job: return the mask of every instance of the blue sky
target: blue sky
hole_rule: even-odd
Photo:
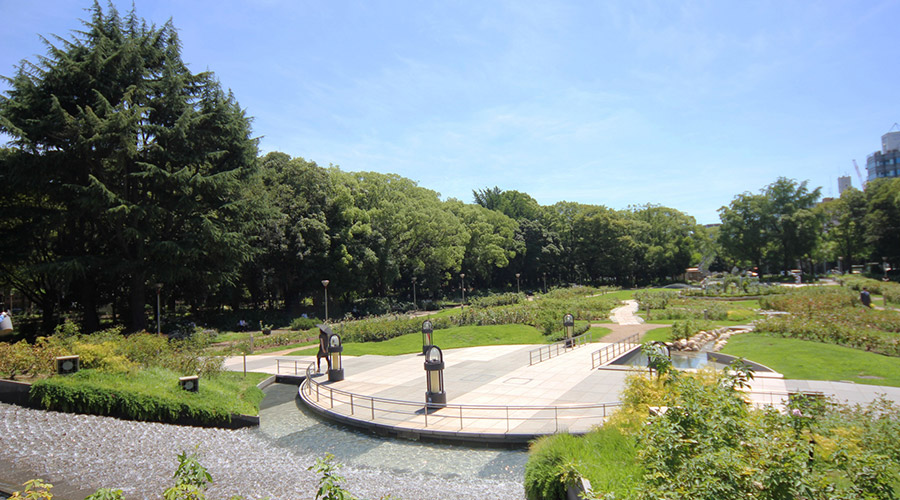
[[[900,30],[900,1],[570,1],[427,1],[135,0],[138,15],[160,25],[171,17],[181,34],[184,58],[194,71],[212,69],[252,117],[262,152],[280,151],[348,171],[396,172],[448,197],[472,203],[472,190],[495,186],[526,192],[545,205],[565,200],[622,208],[651,202],[679,209],[706,223],[718,222],[717,209],[744,191],[756,192],[782,175],[822,187],[823,196],[836,195],[836,177],[850,174],[858,187],[851,159],[865,166],[865,156],[880,148],[880,136],[900,120],[900,67],[896,56]],[[12,75],[17,62],[45,53],[37,35],[68,35],[87,14],[88,0],[0,0],[0,75]],[[131,0],[114,2],[123,14],[131,8]]]

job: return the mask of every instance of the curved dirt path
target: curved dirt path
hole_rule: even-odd
[[[648,331],[658,328],[669,326],[664,324],[646,324],[643,319],[634,314],[638,311],[638,302],[635,300],[625,300],[623,305],[612,310],[610,314],[610,319],[613,323],[592,323],[591,327],[600,327],[609,328],[613,332],[603,337],[603,342],[617,342],[635,334],[642,336]]]

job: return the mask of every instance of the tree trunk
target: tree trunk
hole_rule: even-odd
[[[82,333],[91,333],[100,329],[99,317],[97,311],[97,297],[95,284],[93,277],[87,276],[81,280],[79,285],[80,291],[80,301],[82,312],[82,320],[81,329]]]
[[[146,330],[147,324],[147,320],[145,312],[146,298],[146,293],[143,272],[138,272],[132,275],[129,292],[129,316],[127,326],[129,331],[134,332]]]

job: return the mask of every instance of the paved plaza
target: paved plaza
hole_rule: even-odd
[[[628,375],[637,369],[624,366],[592,367],[592,354],[610,344],[664,325],[643,325],[635,315],[637,305],[630,301],[610,314],[614,323],[593,325],[611,328],[611,333],[598,342],[560,351],[559,355],[532,365],[530,353],[541,345],[481,346],[443,351],[445,367],[443,374],[448,407],[425,411],[426,375],[423,355],[377,356],[343,356],[344,380],[329,383],[325,375],[315,376],[307,394],[303,398],[314,410],[339,421],[413,438],[445,436],[449,439],[500,441],[526,440],[538,435],[563,431],[582,433],[603,422],[615,409]],[[780,374],[757,372],[746,397],[753,403],[779,405],[789,392],[803,391],[823,393],[851,403],[866,403],[882,395],[900,402],[900,389],[838,382],[784,380]],[[256,355],[246,357],[246,370],[276,374],[305,376],[308,366],[317,360],[313,356]],[[244,370],[244,358],[235,356],[226,361],[227,370]]]

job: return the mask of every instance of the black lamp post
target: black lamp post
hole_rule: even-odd
[[[160,315],[160,300],[161,288],[163,287],[163,283],[155,283],[157,299],[157,315],[156,313],[157,319],[157,334],[161,336]]]
[[[566,332],[566,347],[572,347],[574,343],[573,337],[574,331],[574,316],[571,314],[566,314],[564,317],[564,324]]]
[[[414,310],[417,310],[416,291],[416,283],[417,279],[416,277],[412,277],[413,298]]]
[[[426,409],[446,407],[446,393],[444,389],[443,373],[444,363],[441,349],[436,346],[431,346],[427,352],[424,366],[426,373],[427,388],[426,395]]]
[[[327,324],[328,318],[328,302],[327,287],[330,282],[330,280],[325,279],[327,280],[322,280],[321,282],[324,288],[325,300],[325,321]]]
[[[547,293],[546,276],[546,272],[544,272],[543,275],[543,283],[544,293]]]
[[[422,325],[422,353],[426,354],[429,348],[433,347],[433,323],[429,320],[425,320]]]
[[[883,255],[883,281],[887,281],[888,279],[887,273],[888,269],[887,264],[887,257]]]
[[[843,257],[841,256],[838,257],[839,268],[839,272],[842,276],[843,274],[843,269],[842,265]]]
[[[336,382],[344,379],[344,371],[341,364],[341,353],[343,348],[340,336],[336,333],[330,332],[328,336],[328,354],[331,359],[331,366],[328,372],[328,378],[329,382]]]
[[[520,293],[520,277],[521,273],[515,273],[515,275],[517,282],[517,294]]]

